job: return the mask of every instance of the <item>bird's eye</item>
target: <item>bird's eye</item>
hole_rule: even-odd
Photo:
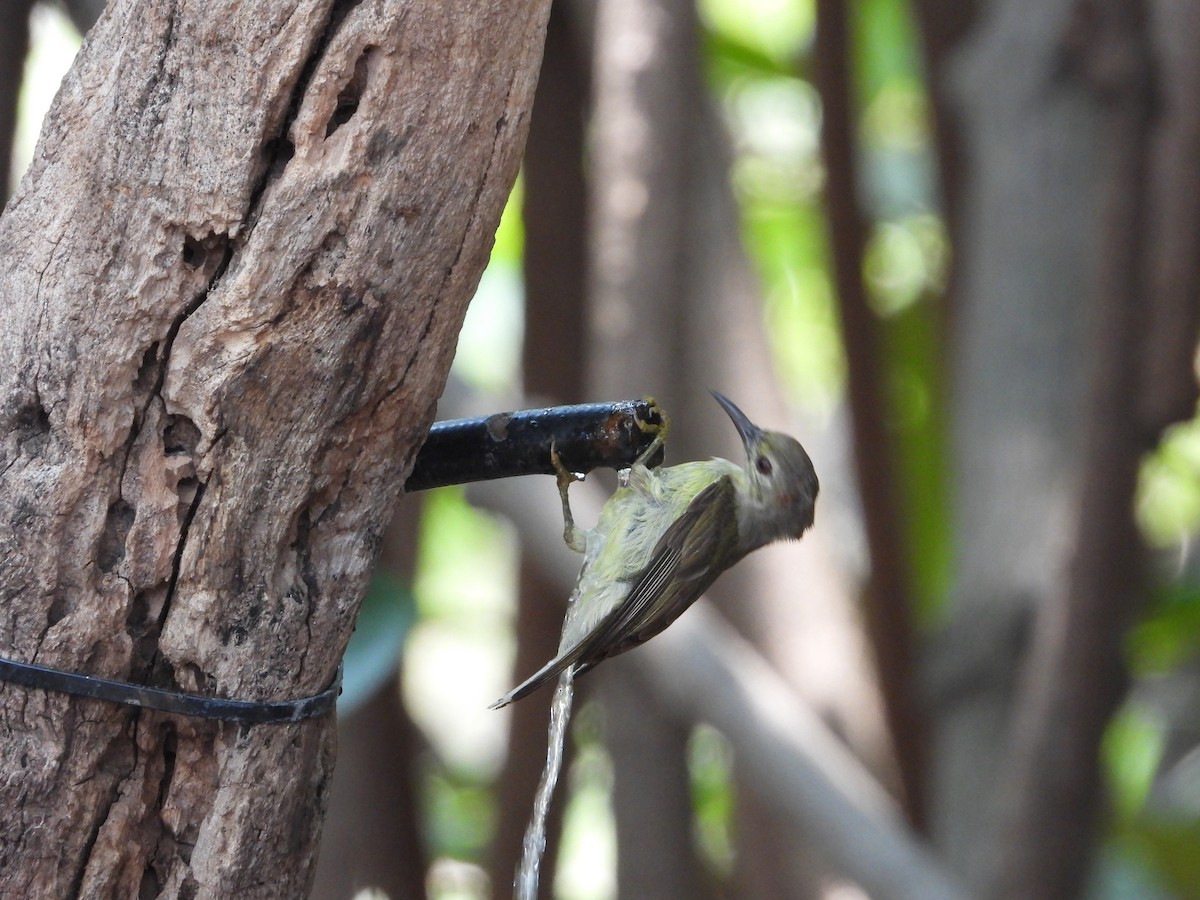
[[[770,459],[765,456],[759,456],[756,460],[756,467],[759,473],[765,475],[769,475],[773,472],[773,467]]]

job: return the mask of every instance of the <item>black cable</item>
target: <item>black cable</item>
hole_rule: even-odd
[[[178,692],[76,673],[0,658],[0,680],[32,688],[54,691],[112,703],[193,717],[213,719],[251,725],[293,723],[331,713],[341,689],[341,669],[340,665],[331,686],[318,694],[292,701],[249,701],[228,699]]]

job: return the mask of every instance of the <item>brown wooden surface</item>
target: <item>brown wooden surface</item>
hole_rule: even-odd
[[[465,307],[480,274],[519,159],[541,50],[548,1],[460,3],[451,17],[438,2],[229,2],[182,7],[166,0],[114,2],[91,32],[50,113],[32,168],[0,221],[0,648],[19,660],[244,699],[286,699],[320,690],[333,675],[397,492],[441,390]],[[243,730],[0,687],[0,893],[16,896],[299,896],[308,888],[334,749],[331,722]]]

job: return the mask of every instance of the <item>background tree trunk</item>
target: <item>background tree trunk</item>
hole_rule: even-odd
[[[450,16],[437,2],[320,2],[178,6],[163,0],[113,3],[91,32],[50,113],[35,159],[0,223],[0,598],[0,647],[13,658],[109,677],[243,699],[288,699],[318,692],[332,679],[392,506],[444,383],[458,327],[484,264],[519,158],[540,57],[548,1],[465,3]],[[332,720],[246,729],[136,711],[6,686],[1,689],[0,893],[29,896],[301,896],[308,888],[333,754]]]
[[[539,82],[524,162],[525,280],[525,329],[522,362],[524,389],[531,403],[578,403],[590,399],[584,393],[586,282],[586,192],[584,178],[584,129],[590,93],[590,33],[592,12],[585,3],[557,0],[548,25],[542,77]],[[522,853],[524,835],[546,758],[537,748],[545,742],[552,692],[547,689],[509,707],[511,718],[505,765],[498,782],[497,830],[488,869],[494,893],[502,896],[512,884]],[[519,570],[516,623],[517,645],[512,684],[516,684],[556,654],[562,626],[562,612],[567,593],[542,571],[523,548]],[[550,808],[540,887],[544,897],[552,894],[569,778],[563,777]],[[569,773],[575,742],[567,739],[564,770]]]
[[[934,840],[958,873],[977,872],[990,843],[995,781],[980,774],[998,771],[1005,754],[1017,662],[1023,653],[1031,609],[1055,590],[1066,543],[1062,537],[1077,487],[1076,463],[1082,442],[1087,312],[1099,210],[1094,188],[1102,172],[1099,109],[1083,85],[1054,76],[1059,44],[1071,2],[1015,2],[987,3],[977,29],[950,73],[963,128],[968,176],[963,188],[961,231],[952,236],[957,264],[956,341],[952,363],[952,457],[956,472],[953,509],[956,559],[950,602],[953,617],[927,659],[931,688],[931,823]]]
[[[1082,486],[1071,531],[1071,550],[1062,586],[1039,610],[1030,657],[1024,668],[1003,793],[1000,847],[996,848],[987,896],[1065,898],[1083,893],[1096,846],[1095,835],[1104,805],[1100,746],[1106,728],[1125,696],[1131,681],[1122,649],[1126,633],[1148,596],[1146,553],[1133,510],[1141,460],[1177,416],[1188,415],[1196,400],[1192,354],[1180,353],[1181,331],[1195,339],[1195,301],[1180,303],[1176,278],[1195,269],[1194,234],[1177,232],[1194,221],[1195,193],[1181,202],[1161,187],[1180,184],[1177,157],[1187,118],[1173,125],[1162,115],[1190,84],[1187,67],[1180,67],[1167,47],[1157,45],[1149,7],[1146,3],[1080,0],[1065,38],[1069,65],[1104,104],[1109,178],[1104,187],[1091,341],[1086,443],[1081,465]],[[1175,324],[1171,329],[1154,328],[1165,316]]]
[[[408,900],[424,900],[428,861],[423,832],[418,778],[420,754],[424,746],[421,735],[402,702],[403,675],[397,658],[395,668],[355,707],[344,694],[338,709],[337,732],[338,764],[332,780],[311,896],[317,900],[342,900],[369,886]],[[413,582],[418,546],[418,514],[422,505],[414,498],[400,504],[383,538],[374,578],[408,585]],[[355,633],[361,634],[372,627],[361,610]],[[353,649],[347,649],[347,670],[353,666]],[[391,592],[391,602],[402,602]]]
[[[0,16],[6,24],[0,31],[0,177],[0,196],[7,199],[19,95],[25,58],[29,41],[28,17],[33,6],[33,0],[0,0]]]
[[[934,835],[952,865],[970,876],[974,889],[993,897],[1069,897],[1084,890],[1101,807],[1100,740],[1128,687],[1121,641],[1145,590],[1132,502],[1140,459],[1172,419],[1194,413],[1195,277],[1194,103],[1193,77],[1171,50],[1196,30],[1180,3],[1140,4],[1004,0],[983,5],[978,28],[949,69],[966,139],[961,231],[952,236],[960,266],[955,358],[956,580],[951,600],[955,616],[930,661],[937,732],[934,759]],[[1035,639],[1026,659],[1027,634],[1035,616]]]
[[[885,365],[879,323],[870,306],[863,264],[870,228],[858,202],[857,186],[861,176],[855,136],[856,108],[852,91],[850,22],[842,0],[825,0],[816,4],[817,34],[814,49],[814,81],[822,97],[822,154],[826,170],[825,205],[830,230],[831,268],[837,293],[847,366],[847,390],[855,469],[870,560],[869,576],[863,589],[863,620],[872,649],[896,762],[898,791],[913,827],[924,830],[925,721],[917,707],[914,688],[914,599],[901,511],[896,459],[889,450]]]
[[[594,152],[589,188],[592,219],[589,323],[593,342],[588,384],[598,395],[635,396],[651,392],[676,417],[668,463],[680,460],[679,422],[687,432],[688,413],[673,402],[680,397],[676,374],[685,334],[680,312],[684,296],[685,221],[688,217],[689,113],[698,98],[698,73],[693,71],[696,18],[692,0],[609,0],[599,6],[596,22]],[[691,725],[651,714],[645,688],[620,662],[594,675],[605,709],[605,741],[613,760],[614,782],[612,800],[617,833],[617,896],[646,895],[665,899],[709,897],[691,840],[693,818],[685,752]]]
[[[704,389],[721,388],[763,426],[790,429],[765,336],[759,288],[739,237],[738,209],[729,182],[729,155],[724,127],[704,87],[697,9],[690,0],[614,0],[600,7],[597,32],[597,90],[592,167],[592,382],[603,394],[636,395],[651,389],[673,416],[667,464],[719,454],[735,460],[744,455],[732,427]],[[818,533],[795,546],[758,552],[720,579],[708,594],[821,711],[837,721],[851,745],[875,761],[884,756],[878,697],[872,684],[849,593]],[[691,800],[686,775],[686,743],[694,723],[646,715],[646,688],[626,660],[616,660],[593,677],[613,687],[605,696],[614,765],[619,893],[692,898],[712,889],[694,854]],[[737,857],[732,890],[740,896],[806,897],[814,892],[820,868],[804,852],[803,843],[754,793],[737,787]],[[815,454],[824,486],[839,481],[832,455]],[[746,777],[735,755],[735,778]],[[801,437],[813,448],[809,430]],[[653,643],[639,652],[656,653]]]

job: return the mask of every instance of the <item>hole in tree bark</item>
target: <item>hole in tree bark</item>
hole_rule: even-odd
[[[263,147],[263,155],[272,165],[279,164],[280,166],[284,165],[292,159],[295,153],[295,147],[291,140],[286,137],[279,137],[268,140]]]
[[[375,48],[369,45],[363,51],[356,63],[352,78],[339,94],[337,105],[327,124],[325,137],[328,137],[355,115],[366,86],[369,68],[368,63],[371,54]]]
[[[295,154],[295,147],[292,141],[285,135],[268,140],[264,143],[262,152],[267,164],[267,170],[263,184],[256,190],[260,194],[266,182],[279,177]]]
[[[143,395],[153,390],[158,380],[160,369],[158,354],[160,345],[157,341],[150,344],[145,350],[134,380],[134,390],[137,395]]]
[[[206,251],[202,243],[196,239],[190,236],[185,236],[184,245],[182,252],[183,263],[191,268],[197,268],[203,264],[206,255]]]
[[[52,602],[47,614],[47,624],[52,627],[64,618],[70,612],[72,605],[69,598],[61,593],[57,594]]]
[[[136,509],[122,499],[110,505],[106,519],[104,530],[100,537],[96,552],[96,561],[102,572],[109,573],[122,561],[125,555],[126,538],[136,516]]]
[[[33,394],[23,397],[18,401],[13,418],[14,428],[25,436],[32,437],[46,433],[50,430],[48,414],[37,395]]]
[[[181,260],[188,267],[194,269],[203,269],[207,275],[216,271],[227,259],[230,253],[230,239],[228,234],[209,231],[203,238],[196,238],[190,235],[185,236],[181,253]]]
[[[168,417],[163,433],[164,452],[168,455],[190,455],[194,453],[200,438],[200,431],[193,421],[186,416],[174,415]]]
[[[23,452],[35,457],[41,455],[50,439],[50,425],[48,413],[35,390],[18,397],[11,416],[5,424],[0,418],[0,429],[9,431]]]

